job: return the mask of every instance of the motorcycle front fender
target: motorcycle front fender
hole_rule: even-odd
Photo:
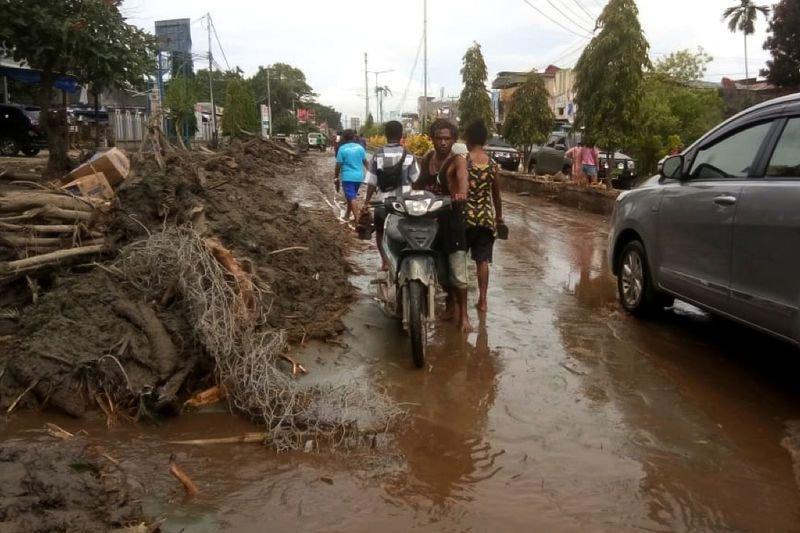
[[[427,287],[428,302],[427,303],[427,317],[429,321],[435,320],[435,301],[437,268],[434,256],[420,254],[407,256],[402,260],[398,274],[398,286],[402,288],[403,318],[404,327],[407,327],[408,317],[407,284],[411,281],[418,281]]]

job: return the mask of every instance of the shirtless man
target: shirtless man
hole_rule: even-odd
[[[459,328],[466,332],[471,330],[467,306],[467,247],[463,214],[463,205],[467,198],[468,186],[468,176],[465,156],[453,153],[453,147],[457,139],[457,129],[453,123],[443,119],[438,119],[431,125],[430,134],[435,148],[423,157],[421,167],[421,176],[414,187],[430,190],[438,194],[450,195],[454,203],[452,210],[439,214],[439,245],[447,261],[448,273],[447,279],[441,280],[448,295],[445,317],[457,318]]]

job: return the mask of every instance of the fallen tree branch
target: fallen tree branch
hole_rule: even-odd
[[[268,433],[256,432],[250,432],[239,436],[199,439],[175,441],[167,441],[171,444],[186,445],[202,445],[225,444],[248,443],[261,443],[266,441],[269,437]]]
[[[0,228],[8,231],[21,232],[41,233],[42,234],[65,233],[70,234],[78,232],[82,227],[78,225],[62,224],[55,224],[51,225],[43,224],[13,224],[0,221]]]
[[[93,216],[93,212],[91,211],[65,209],[53,206],[45,206],[27,210],[20,215],[5,217],[1,217],[0,220],[5,221],[14,221],[27,220],[37,218],[62,220],[74,222],[90,222]]]
[[[112,307],[117,314],[125,318],[145,333],[151,348],[152,358],[156,365],[155,369],[162,380],[169,378],[175,369],[178,359],[178,352],[163,324],[151,307],[143,303],[136,303],[120,298],[115,301]]]
[[[169,472],[172,475],[181,482],[188,496],[193,496],[199,493],[199,490],[195,484],[182,468],[175,463],[171,457]]]
[[[51,206],[74,211],[86,211],[90,212],[94,210],[96,206],[87,199],[79,197],[55,192],[35,191],[13,191],[0,195],[0,210],[7,211],[19,211],[35,207]]]
[[[66,260],[90,254],[94,254],[101,253],[107,250],[107,245],[103,243],[62,250],[8,262],[0,263],[0,277],[5,277],[11,275],[17,275],[25,272],[29,272],[41,268],[58,264]]]
[[[268,255],[272,255],[288,251],[298,250],[303,251],[307,251],[309,247],[301,246],[291,246],[293,247],[288,247],[272,251],[268,253]]]

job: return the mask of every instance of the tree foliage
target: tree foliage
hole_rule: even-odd
[[[479,43],[474,43],[466,52],[463,58],[463,65],[461,71],[463,87],[459,100],[458,108],[459,122],[464,127],[477,119],[483,119],[490,131],[494,123],[491,100],[486,85],[488,74],[486,66]]]
[[[226,105],[223,116],[222,129],[224,134],[235,137],[245,137],[245,132],[254,133],[259,132],[259,122],[255,100],[252,87],[246,80],[232,79],[227,82],[226,95]]]
[[[708,64],[713,61],[713,57],[706,53],[702,47],[698,47],[696,52],[686,49],[673,52],[656,62],[653,69],[655,73],[680,81],[688,82],[698,80],[702,80],[705,76]]]
[[[367,118],[364,125],[360,128],[359,134],[365,137],[371,137],[377,135],[381,132],[380,127],[375,123],[373,115],[370,113]]]
[[[742,31],[744,38],[744,44],[745,66],[746,78],[749,78],[749,70],[747,52],[747,37],[755,32],[755,22],[759,13],[766,17],[769,15],[769,7],[762,5],[757,5],[751,0],[739,0],[740,4],[724,9],[722,17],[723,21],[727,20],[729,29],[733,34],[737,31]]]
[[[276,63],[268,67],[260,66],[255,75],[249,79],[253,92],[258,102],[267,103],[267,78],[269,70],[269,90],[272,101],[272,109],[273,117],[282,115],[299,107],[306,107],[306,103],[312,102],[316,95],[308,84],[304,73],[300,69],[284,63]]]
[[[526,154],[531,145],[543,143],[552,130],[554,115],[548,103],[548,94],[543,81],[539,75],[532,73],[523,85],[514,92],[510,102],[510,107],[503,128],[503,135],[508,142],[520,146],[524,146]]]
[[[183,138],[187,125],[189,128],[189,134],[193,133],[196,128],[195,105],[197,101],[197,81],[195,77],[183,76],[176,76],[169,81],[165,90],[164,101],[164,105],[169,111],[169,117],[172,121],[175,133],[179,138]]]
[[[232,70],[228,71],[211,70],[211,85],[213,85],[214,99],[216,105],[224,108],[228,81],[235,79],[243,80],[240,68],[237,67]],[[197,102],[210,102],[210,98],[209,71],[206,69],[199,69],[195,75],[196,85]]]
[[[760,72],[771,82],[776,85],[786,87],[800,87],[800,3],[796,0],[781,0],[774,8],[773,15],[769,25],[770,34],[764,44],[764,49],[771,51],[772,59],[767,62],[767,68]]]
[[[57,118],[52,118],[49,111],[52,98],[52,84],[57,75],[72,75],[82,82],[94,83],[99,89],[138,83],[153,66],[154,40],[149,34],[127,22],[119,11],[120,0],[50,0],[46,2],[32,2],[28,0],[5,0],[1,7],[3,22],[0,26],[0,43],[15,60],[24,61],[33,68],[42,71],[39,97],[42,108],[42,122],[48,133],[50,156],[47,173],[51,175],[60,174],[68,165],[66,154],[66,122],[62,111]]]
[[[605,148],[611,153],[635,135],[644,92],[644,71],[651,66],[648,56],[649,45],[644,36],[638,17],[638,9],[634,0],[610,0],[597,20],[598,33],[584,50],[576,66],[576,99],[578,106],[577,123],[585,128],[587,140]]]

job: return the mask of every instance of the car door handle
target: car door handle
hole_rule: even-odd
[[[728,195],[721,195],[714,198],[714,203],[718,205],[725,206],[730,206],[735,204],[737,200],[736,196]]]

